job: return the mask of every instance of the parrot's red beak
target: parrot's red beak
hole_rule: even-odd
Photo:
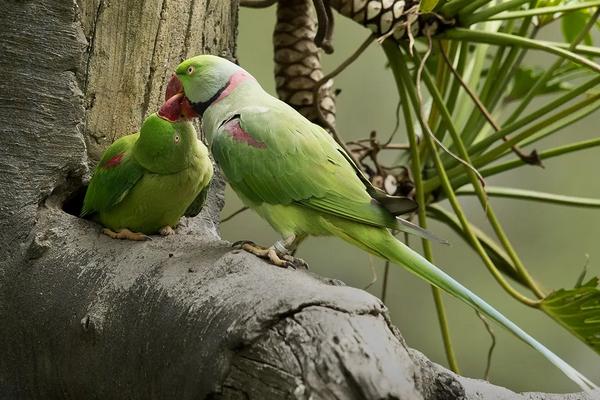
[[[171,98],[175,95],[179,93],[184,93],[184,89],[182,84],[178,77],[174,74],[173,74],[167,85],[167,86],[165,94],[165,101],[169,100]]]
[[[188,119],[192,119],[199,116],[194,110],[192,105],[185,95],[183,86],[178,77],[174,74],[169,81],[165,93],[165,102],[159,111],[159,116],[171,121],[175,121],[181,118]],[[176,117],[175,120],[171,118]]]
[[[168,99],[161,107],[158,112],[159,116],[164,119],[171,122],[176,122],[181,118],[182,110],[181,104],[184,97],[183,93],[177,93]]]

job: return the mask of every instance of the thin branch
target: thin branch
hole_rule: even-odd
[[[599,108],[600,108],[600,92],[587,98],[559,112],[527,129],[508,140],[491,149],[473,161],[474,165],[487,165],[492,161],[494,161],[503,156],[506,150],[512,145],[523,141],[528,138],[533,137],[537,140],[549,133],[542,130],[550,129],[551,133],[575,122],[585,117]]]
[[[572,52],[583,56],[594,57],[600,57],[600,48],[593,46],[582,45],[578,45],[573,48],[571,43],[560,42],[556,42],[543,40],[539,40],[539,42],[549,46],[553,46],[558,48],[572,51]]]
[[[490,375],[491,365],[493,353],[496,345],[496,338],[495,334],[486,317],[478,311],[476,311],[476,314],[482,322],[491,339],[491,343],[487,355],[486,367],[484,373],[483,379],[489,382]]]
[[[466,42],[461,43],[457,42],[450,42],[450,45],[455,47],[454,53],[458,52],[457,69],[459,73],[463,73],[465,70],[468,53],[468,43]],[[447,102],[447,106],[451,113],[454,113],[459,92],[460,86],[456,80],[453,80],[448,91]],[[446,132],[445,125],[440,123],[436,132],[436,137],[442,141]],[[427,150],[424,146],[423,151]]]
[[[419,111],[419,118],[425,131],[437,145],[449,155],[461,164],[462,164],[467,168],[473,171],[484,187],[485,185],[485,181],[478,171],[469,163],[453,153],[434,135],[426,121],[427,119],[424,114],[424,110],[423,103],[424,103],[420,85],[421,79],[426,62],[431,53],[432,47],[431,33],[436,30],[433,24],[429,28],[425,28],[425,33],[428,40],[428,47],[417,69],[416,84],[415,83],[417,97],[420,104]]]
[[[438,84],[443,95],[447,93],[449,82],[450,84],[450,76],[449,71],[443,63],[438,62],[436,68],[436,75],[435,73],[436,84]],[[444,124],[440,124],[439,113],[436,107],[431,107],[429,114],[428,125],[429,125],[437,138],[441,141],[443,140],[440,136],[440,127]],[[420,149],[422,159],[424,164],[427,162],[428,157],[427,153],[428,149],[425,146]],[[448,46],[453,42],[443,41],[439,41],[441,47]]]
[[[446,64],[449,69],[472,100],[485,118],[494,129],[497,132],[501,130],[500,126],[495,121],[490,113],[478,97],[467,84],[453,66],[440,42],[438,42],[439,44],[440,53]],[[531,154],[527,155],[522,152],[516,144],[511,146],[512,151],[521,159],[528,164],[543,166],[535,149]],[[502,136],[502,140],[506,141],[508,140],[506,136]]]
[[[454,28],[445,31],[435,37],[446,39],[464,41],[468,41],[478,43],[484,43],[503,46],[514,46],[533,49],[551,53],[586,67],[596,72],[600,72],[600,65],[571,51],[558,47],[552,45],[545,42],[533,40],[527,38],[514,35],[497,32],[488,32],[462,28]]]
[[[244,206],[223,219],[220,220],[221,224],[222,224],[232,219],[239,214],[243,213],[244,212],[250,208],[246,206]]]
[[[382,145],[381,148],[385,150],[391,150],[389,149],[396,150],[406,150],[410,149],[410,145],[406,144],[402,144],[400,143],[398,144],[392,144]]]
[[[441,13],[449,13],[451,16],[457,13],[462,14],[470,14],[493,0],[462,0],[460,1],[456,1],[442,7],[440,10]]]
[[[597,76],[566,93],[533,112],[527,114],[520,119],[508,125],[505,124],[501,131],[490,135],[482,139],[474,144],[471,149],[475,153],[479,153],[486,150],[500,138],[518,130],[528,125],[538,119],[547,115],[570,101],[596,87],[600,84],[600,76]],[[581,102],[578,107],[581,107]]]
[[[438,42],[438,46],[441,54],[448,68],[475,104],[482,114],[496,131],[500,131],[500,128],[491,115],[485,106],[478,97],[471,89],[461,76],[456,70],[453,66],[440,42]]]
[[[579,2],[558,6],[544,7],[538,7],[527,10],[501,12],[491,16],[479,16],[484,12],[475,14],[469,19],[469,23],[474,23],[479,22],[484,19],[488,21],[495,20],[504,20],[521,18],[531,16],[536,16],[568,12],[588,8],[600,6],[600,1],[594,0],[595,1]]]
[[[336,129],[326,118],[321,108],[320,95],[320,90],[323,85],[343,71],[358,58],[375,39],[374,35],[370,35],[353,54],[349,57],[330,73],[326,75],[317,82],[315,84],[313,91],[313,102],[318,116],[323,125],[330,131],[335,140],[350,157],[352,157],[358,165],[357,161],[341,139]]]
[[[322,47],[327,54],[330,54],[334,52],[332,41],[334,30],[335,22],[334,17],[331,6],[328,4],[329,0],[324,0],[326,5],[326,13],[328,21],[328,29],[326,35],[324,39],[324,43],[326,47]]]
[[[494,197],[533,201],[561,205],[590,208],[600,208],[600,199],[571,196],[535,191],[531,190],[506,187],[489,187],[485,189],[490,197]],[[466,187],[457,190],[456,195],[471,195],[475,194],[473,188]]]
[[[498,104],[502,97],[504,90],[499,90],[496,88],[508,88],[511,81],[529,50],[529,48],[511,47],[502,62],[502,56],[508,46],[501,46],[497,51],[495,59],[490,67],[481,92],[480,97],[489,110],[493,110]],[[470,154],[476,154],[471,147],[473,142],[477,137],[485,122],[479,113],[472,113],[463,127],[464,134],[462,136],[465,143],[469,148]],[[521,21],[521,25],[516,33],[517,36],[528,37],[532,39],[536,37],[540,27],[531,24],[532,17],[528,17]],[[513,33],[514,24],[513,20],[508,22],[505,27],[505,33]],[[445,167],[449,168],[453,163],[453,159],[448,162],[444,162]],[[470,42],[463,42],[463,45],[469,46]],[[533,27],[529,33],[530,26]]]
[[[333,71],[326,75],[317,82],[313,91],[316,92],[328,81],[334,78],[342,72],[358,58],[368,47],[375,39],[375,36],[369,35],[365,41],[360,45],[358,49],[345,60],[337,67]]]
[[[266,8],[271,6],[276,3],[277,3],[278,0],[240,0],[239,3],[240,6],[250,8]]]
[[[388,280],[389,276],[390,262],[386,259],[384,269],[384,273],[382,285],[381,301],[385,304],[386,304],[387,296],[387,292]]]
[[[545,71],[543,75],[538,78],[534,84],[529,90],[519,105],[507,119],[506,123],[509,124],[516,120],[528,106],[540,88],[544,86],[549,81],[556,70],[562,65],[565,60],[563,58],[559,58]],[[598,8],[594,14],[590,18],[569,47],[569,51],[573,51],[581,41],[583,41],[587,34],[593,27],[600,14],[600,8]]]
[[[441,289],[435,286],[431,285],[432,294],[437,314],[446,355],[450,369],[455,373],[460,374],[460,370],[451,340],[448,321],[447,314],[443,301]]]
[[[400,125],[400,113],[401,103],[400,99],[399,99],[397,104],[395,116],[396,118],[395,122],[395,126],[387,141],[385,142],[383,146],[384,148],[390,144],[398,130]]]
[[[488,200],[484,187],[471,170],[467,170],[470,180],[476,191],[481,204],[485,211],[486,216],[496,235],[517,269],[526,282],[529,289],[540,299],[544,298],[544,293],[539,287],[538,283],[532,278],[515,251],[510,242]],[[452,118],[444,103],[443,99],[429,73],[425,70],[424,75],[424,81],[432,95],[433,101],[440,109],[442,119],[446,124],[453,140],[459,151],[460,156],[462,157],[469,163],[471,162],[468,152],[452,120]],[[457,198],[450,185],[450,192],[446,191],[446,195]],[[444,176],[448,179],[444,169]]]
[[[542,151],[539,154],[540,159],[545,160],[566,154],[600,146],[600,138],[596,138],[589,140],[573,143]],[[485,177],[491,176],[510,170],[523,166],[525,163],[519,159],[514,159],[492,166],[483,168],[480,170],[481,174]],[[434,177],[424,183],[426,193],[429,193],[433,190],[438,187],[440,183],[438,178]],[[451,182],[453,187],[461,187],[470,181],[465,175],[460,175],[460,176],[452,178]]]
[[[406,91],[401,85],[397,85],[403,110],[407,134],[410,144],[412,173],[415,184],[416,198],[417,202],[420,206],[418,212],[419,225],[425,229],[427,228],[427,219],[425,206],[426,202],[422,179],[422,167],[418,145],[418,140],[408,102]],[[432,285],[431,288],[443,342],[445,351],[449,366],[452,370],[458,373],[459,369],[457,359],[452,344],[447,316],[440,289]],[[433,254],[431,243],[427,240],[423,239],[422,244],[424,255],[427,260],[433,262]],[[408,246],[408,234],[405,233],[405,241]],[[388,57],[393,68],[392,58]],[[383,46],[387,54],[386,45]],[[397,72],[394,70],[395,77]]]
[[[327,54],[331,54],[333,51],[330,40],[332,36],[333,22],[331,11],[328,4],[326,4],[326,0],[313,0],[313,2],[316,12],[318,24],[317,32],[314,40],[316,45],[324,50]]]
[[[388,144],[381,144],[377,146],[380,150],[406,150],[410,149],[410,145],[403,143],[392,143]],[[358,141],[352,141],[346,142],[346,145],[353,146],[357,146],[364,150],[371,150],[372,148],[362,143],[367,142],[371,142],[371,138],[367,139],[362,139]]]
[[[509,1],[502,1],[485,9],[482,11],[476,13],[470,12],[461,12],[461,22],[466,26],[471,25],[480,21],[490,18],[492,16],[512,8],[516,8],[527,2],[532,0],[511,0]]]

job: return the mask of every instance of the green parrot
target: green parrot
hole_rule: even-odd
[[[158,112],[147,117],[138,133],[125,136],[114,142],[104,153],[94,172],[85,195],[81,216],[90,215],[104,226],[103,232],[112,238],[136,240],[146,240],[148,234],[159,233],[164,236],[174,233],[173,229],[183,215],[194,216],[199,213],[204,203],[213,174],[213,169],[206,146],[198,140],[194,127],[186,117],[193,113],[182,94],[168,99]]]
[[[306,235],[334,235],[370,253],[402,266],[431,284],[442,289],[498,322],[518,337],[541,353],[584,390],[590,391],[597,387],[592,382],[529,335],[479,297],[413,250],[394,237],[390,230],[406,230],[428,236],[396,216],[414,210],[414,203],[403,198],[389,198],[372,187],[351,160],[324,129],[310,122],[290,106],[265,92],[257,81],[241,67],[222,58],[209,55],[200,55],[184,61],[177,68],[167,87],[167,97],[183,93],[198,116],[202,117],[202,127],[209,141],[214,158],[225,174],[231,186],[245,204],[254,210],[282,235],[282,239],[266,249],[247,242],[242,248],[283,267],[291,260],[289,255]]]

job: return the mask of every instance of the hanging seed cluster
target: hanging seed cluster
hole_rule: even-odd
[[[277,4],[277,21],[273,35],[274,47],[276,90],[279,97],[300,112],[311,121],[323,125],[315,104],[313,93],[318,81],[324,76],[321,65],[321,52],[314,42],[318,25],[313,0],[279,0]],[[341,14],[368,28],[378,37],[392,36],[398,40],[407,38],[409,28],[412,36],[418,36],[421,22],[418,15],[419,0],[325,0],[325,5],[337,11]],[[332,127],[335,123],[335,97],[333,89],[333,80],[320,87],[318,99],[322,115]]]
[[[277,21],[273,35],[274,45],[275,71],[276,87],[279,98],[289,104],[313,122],[323,125],[315,106],[313,93],[317,83],[324,76],[321,65],[319,48],[315,45],[314,40],[317,30],[317,19],[311,0],[279,0],[277,8]],[[322,112],[326,119],[332,126],[335,122],[335,98],[332,89],[333,82],[329,81],[321,87],[318,98]]]
[[[413,36],[418,36],[420,29],[417,14],[419,4],[419,0],[329,0],[329,5],[341,14],[370,29],[378,37],[392,36],[399,41],[407,36],[407,29],[410,29]]]

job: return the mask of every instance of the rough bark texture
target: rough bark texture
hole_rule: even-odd
[[[184,56],[201,51],[233,55],[236,2],[136,0],[75,3],[69,0],[1,1],[0,10],[0,270],[0,399],[374,399],[541,399],[541,394],[517,395],[484,382],[457,377],[408,348],[389,321],[385,307],[371,294],[302,272],[275,268],[244,253],[237,253],[218,237],[216,222],[222,203],[222,180],[216,179],[207,207],[198,218],[183,221],[177,235],[141,243],[115,241],[99,234],[99,226],[62,211],[63,204],[81,184],[102,146],[139,125],[144,115],[156,108],[169,70]],[[582,395],[568,395],[556,399],[592,399]]]
[[[90,156],[97,161],[104,148],[120,136],[137,130],[146,115],[159,107],[163,100],[165,86],[175,65],[187,57],[207,51],[231,58],[235,37],[229,30],[234,23],[233,3],[196,0],[170,0],[134,1],[78,0],[81,27],[87,39],[87,50],[83,60],[85,65],[80,71],[79,80],[84,96],[84,103],[87,111],[85,121],[85,135]]]

